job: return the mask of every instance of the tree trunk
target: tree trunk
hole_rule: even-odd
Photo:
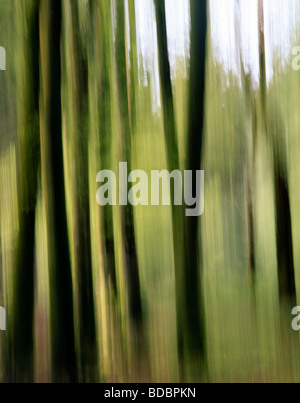
[[[78,301],[78,323],[80,359],[80,376],[82,381],[90,381],[95,379],[96,373],[96,360],[97,356],[96,345],[96,336],[92,273],[90,220],[88,162],[88,133],[87,129],[88,113],[88,78],[87,57],[84,52],[79,35],[80,29],[79,23],[78,6],[77,2],[65,2],[71,15],[70,36],[70,48],[71,54],[67,53],[65,57],[69,58],[71,71],[65,73],[68,84],[67,103],[71,105],[71,134],[70,138],[72,155],[74,159],[72,172],[73,176],[73,208],[72,213],[74,225],[73,229],[75,258],[75,271],[77,278],[76,294]]]
[[[19,141],[19,174],[20,178],[19,185],[19,231],[17,245],[13,286],[13,302],[12,313],[9,330],[10,348],[10,376],[13,381],[33,381],[33,318],[35,253],[34,249],[35,237],[35,217],[40,160],[39,143],[39,32],[38,1],[34,0],[27,4],[28,21],[28,37],[24,45],[23,63],[20,67],[24,70],[19,72],[19,77],[22,77],[18,87],[22,92],[21,103],[19,100],[19,131],[18,135]]]
[[[201,290],[199,274],[200,262],[198,253],[201,246],[198,230],[198,217],[185,217],[183,206],[175,206],[173,201],[172,209],[174,257],[175,267],[177,325],[177,334],[178,352],[181,370],[181,376],[185,378],[186,365],[190,360],[198,365],[199,359],[203,363],[205,348],[205,338],[204,321],[201,297]],[[192,28],[191,45],[191,63],[189,119],[186,169],[193,170],[194,175],[201,165],[200,160],[203,132],[204,94],[206,27],[206,1],[191,1]],[[160,82],[162,95],[168,166],[171,171],[179,168],[179,158],[170,66],[168,55],[165,5],[164,1],[155,0],[159,61]],[[199,367],[199,374],[204,369]],[[172,187],[171,193],[173,197],[174,191]]]
[[[50,317],[51,337],[52,371],[53,381],[74,381],[77,379],[74,334],[73,299],[66,213],[64,173],[62,141],[61,90],[61,0],[40,0],[40,55],[41,77],[40,116],[42,183],[45,202],[48,246],[50,290]]]
[[[259,31],[258,35],[259,43],[259,64],[260,80],[261,102],[262,114],[264,122],[264,128],[266,132],[265,135],[267,135],[267,99],[266,101],[267,91],[266,67],[265,58],[265,46],[264,23],[264,17],[263,0],[258,0],[258,19],[259,19],[258,23]]]
[[[116,49],[115,53],[116,61],[116,77],[118,96],[118,102],[120,121],[120,131],[121,151],[123,160],[127,163],[128,172],[131,172],[131,160],[132,134],[130,124],[127,71],[126,69],[127,61],[125,43],[126,39],[125,32],[125,9],[124,0],[119,0],[116,4]],[[125,266],[128,290],[128,299],[130,316],[135,323],[141,322],[142,318],[142,311],[140,287],[137,253],[135,239],[135,231],[134,224],[133,207],[129,203],[121,208],[124,246],[125,254]]]
[[[245,208],[247,237],[248,267],[249,280],[254,302],[255,304],[255,279],[256,275],[255,271],[255,255],[254,232],[254,214],[253,210],[254,198],[255,177],[256,133],[256,119],[255,106],[252,101],[253,97],[252,81],[250,74],[246,74],[242,57],[241,48],[240,11],[240,0],[235,0],[235,32],[236,38],[237,64],[240,65],[242,88],[245,94],[246,114],[245,122],[246,144],[246,159],[244,180],[245,182]]]
[[[296,294],[293,249],[292,230],[288,182],[285,175],[282,170],[279,155],[274,151],[274,169],[276,208],[277,240],[277,254],[278,272],[279,296],[281,300],[288,300],[291,304],[291,306],[296,306]]]
[[[276,236],[278,273],[279,293],[280,301],[287,300],[291,302],[292,306],[296,305],[295,269],[294,268],[292,231],[291,216],[289,194],[287,175],[283,166],[283,162],[286,158],[285,153],[285,149],[279,147],[279,142],[278,123],[276,127],[277,132],[272,133],[268,133],[267,97],[267,90],[265,60],[264,23],[264,18],[263,1],[259,0],[259,7],[258,11],[259,15],[259,50],[260,72],[260,83],[263,124],[266,132],[267,139],[271,139],[269,135],[273,135],[272,141],[273,155],[273,164],[275,187],[275,197],[276,201],[275,206]]]
[[[99,112],[100,150],[100,162],[102,169],[112,169],[112,112],[111,108],[113,97],[111,83],[111,79],[113,67],[111,53],[113,45],[111,26],[112,17],[110,3],[100,2],[97,7],[92,0],[91,7],[91,13],[95,15],[95,31],[98,38],[96,42],[97,44],[94,55],[96,57],[94,63],[99,64],[96,68],[98,73],[97,81],[99,86],[99,101],[100,105]],[[108,205],[102,208],[103,212],[103,237],[105,240],[105,252],[106,262],[105,269],[106,275],[112,287],[112,289],[115,297],[117,292],[115,253],[113,223],[113,210],[112,206]]]
[[[136,26],[135,5],[135,0],[128,0],[129,18],[130,40],[130,75],[129,96],[130,118],[131,132],[132,134],[136,133],[137,127],[137,91],[139,80],[138,64],[137,51]]]
[[[202,168],[203,134],[204,126],[205,92],[206,44],[207,20],[207,5],[206,0],[191,0],[191,49],[190,70],[189,111],[187,153],[187,158],[186,169],[194,172]],[[187,266],[186,267],[186,282],[185,287],[187,291],[188,321],[192,327],[188,335],[190,348],[199,352],[201,358],[205,360],[205,333],[204,314],[203,297],[201,291],[202,249],[201,234],[198,217],[186,217],[186,249],[189,250]]]

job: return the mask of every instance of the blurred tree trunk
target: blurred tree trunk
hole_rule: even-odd
[[[70,0],[67,5],[71,15],[70,34],[70,41],[71,45],[66,56],[69,60],[70,71],[65,72],[69,83],[68,101],[71,105],[72,122],[71,143],[71,153],[74,159],[72,172],[73,178],[73,207],[72,211],[74,226],[74,242],[76,283],[78,303],[78,323],[81,377],[83,381],[90,381],[95,379],[96,373],[96,357],[97,359],[95,321],[91,253],[90,213],[89,200],[88,151],[88,133],[87,129],[88,119],[88,77],[87,56],[84,52],[80,37],[79,14],[78,3]]]
[[[201,247],[200,232],[198,226],[198,217],[185,217],[183,206],[176,206],[172,203],[173,238],[175,269],[178,351],[181,370],[183,379],[188,369],[186,365],[189,362],[198,366],[199,360],[203,367],[205,359],[205,330],[199,270],[201,266],[201,257],[198,252]],[[203,132],[204,98],[204,93],[206,42],[206,1],[192,1],[191,6],[192,25],[191,40],[191,54],[189,116],[187,151],[185,169],[192,170],[194,174],[201,168],[201,155]],[[155,0],[157,27],[159,62],[160,81],[162,95],[168,166],[171,171],[179,168],[179,158],[171,78],[170,64],[168,54],[165,6],[164,1]],[[198,368],[199,374],[205,368]],[[174,189],[170,189],[173,196]]]
[[[165,4],[164,0],[155,0],[156,20],[158,44],[159,68],[161,92],[163,106],[164,128],[167,156],[168,168],[172,171],[179,168],[179,155],[178,150],[173,97],[170,66],[168,54]],[[177,337],[177,344],[181,376],[184,376],[183,372],[184,358],[185,354],[184,349],[184,335],[189,332],[189,327],[185,328],[186,312],[184,275],[185,267],[184,223],[183,210],[181,206],[176,206],[172,201],[173,242],[175,273],[176,303]],[[172,182],[171,191],[172,199],[174,194],[174,186]],[[198,306],[198,300],[195,305]]]
[[[39,31],[38,0],[33,0],[26,3],[22,2],[17,6],[25,6],[28,30],[26,39],[23,40],[22,63],[18,66],[19,88],[21,95],[18,105],[19,109],[19,130],[18,134],[19,146],[19,228],[13,285],[13,304],[9,330],[10,348],[10,375],[13,381],[33,381],[33,318],[35,253],[34,249],[35,239],[35,217],[40,160],[39,139]]]
[[[264,24],[264,19],[263,0],[258,0],[258,19],[259,35],[258,33],[259,41],[259,68],[260,78],[259,85],[260,83],[261,101],[261,107],[263,120],[264,128],[266,132],[265,135],[267,135],[267,98],[266,100],[267,92],[266,67],[265,58],[265,47]]]
[[[40,0],[40,55],[41,77],[40,112],[41,153],[42,181],[45,203],[48,245],[50,290],[50,320],[51,336],[52,371],[53,381],[73,381],[77,379],[74,333],[73,300],[70,260],[66,213],[62,137],[61,94],[61,0]]]
[[[134,136],[137,130],[137,110],[136,100],[138,81],[138,70],[136,36],[135,5],[134,0],[129,0],[128,5],[129,16],[130,44],[130,51],[128,60],[127,38],[125,24],[125,0],[121,0],[116,3],[116,49],[115,53],[116,65],[117,109],[120,122],[119,130],[120,142],[120,160],[127,162],[127,171],[131,173],[132,153],[132,147]],[[127,289],[126,297],[127,299],[126,303],[132,325],[130,332],[131,332],[133,365],[137,372],[135,376],[138,379],[143,379],[144,374],[149,374],[146,340],[142,308],[142,302],[140,284],[140,279],[137,250],[133,206],[127,202],[127,205],[120,207],[122,231],[122,237],[124,256],[125,285]],[[128,65],[130,61],[130,70]]]
[[[131,158],[132,142],[136,127],[136,107],[135,103],[136,87],[136,74],[137,64],[135,60],[136,52],[135,24],[133,11],[134,3],[130,4],[130,38],[132,41],[132,47],[130,55],[131,65],[131,69],[129,73],[127,52],[125,22],[125,4],[124,0],[119,0],[116,4],[116,47],[115,51],[116,67],[117,104],[118,116],[120,123],[119,129],[120,147],[120,161],[126,161],[128,173],[132,171],[131,164]],[[133,206],[127,202],[127,205],[120,207],[124,261],[125,285],[127,289],[126,297],[127,299],[126,303],[133,328],[132,336],[133,346],[134,367],[138,370],[138,376],[142,376],[141,370],[146,371],[147,360],[143,353],[146,351],[145,344],[145,336],[144,331],[139,272],[134,220]]]
[[[114,70],[113,51],[112,10],[110,1],[89,0],[90,31],[89,60],[88,64],[89,74],[89,93],[90,127],[92,134],[91,141],[94,146],[96,169],[101,170],[109,169],[114,170],[113,159],[114,121],[115,116],[114,109]],[[118,298],[117,269],[116,260],[118,252],[115,248],[114,225],[114,206],[108,205],[96,208],[97,225],[97,245],[99,261],[99,299],[97,307],[100,311],[99,324],[99,329],[101,336],[101,341],[99,345],[101,370],[101,377],[110,378],[116,374],[125,360],[120,322],[120,306]]]
[[[276,235],[279,293],[280,301],[287,300],[292,303],[292,306],[296,305],[295,269],[294,268],[293,248],[292,227],[290,206],[289,189],[286,168],[282,165],[286,157],[284,147],[279,147],[279,138],[278,127],[275,128],[276,133],[268,133],[267,101],[266,97],[267,91],[265,57],[264,20],[263,0],[259,0],[258,12],[259,24],[259,51],[260,73],[260,87],[261,95],[262,117],[266,135],[269,140],[272,140],[273,158],[274,167],[275,195],[276,202],[275,207]],[[273,138],[269,137],[273,134]]]
[[[156,19],[158,43],[159,65],[160,81],[162,97],[164,118],[164,126],[166,139],[167,157],[170,170],[179,169],[179,157],[177,140],[177,133],[175,119],[174,105],[172,88],[170,62],[169,62],[167,38],[166,16],[165,9],[165,0],[155,0]]]
[[[96,47],[94,54],[95,60],[92,62],[96,64],[97,76],[97,81],[99,88],[99,101],[100,105],[99,110],[100,154],[100,162],[102,169],[112,169],[112,110],[112,101],[113,97],[111,83],[113,67],[111,54],[111,50],[113,46],[111,6],[109,2],[102,1],[98,3],[92,0],[90,6],[91,14],[95,16],[94,25],[95,23]],[[106,263],[105,267],[106,275],[110,282],[115,296],[117,292],[114,239],[113,222],[113,210],[112,206],[108,205],[102,208],[103,212],[103,238],[105,241],[105,251]]]
[[[115,53],[116,61],[116,76],[120,122],[121,157],[127,164],[128,173],[131,172],[131,159],[132,137],[130,124],[129,103],[127,81],[127,69],[126,71],[127,62],[125,42],[126,42],[125,27],[125,9],[124,0],[119,0],[116,4],[116,49]],[[142,312],[140,288],[137,253],[135,239],[135,234],[133,210],[132,204],[128,204],[121,207],[124,246],[125,252],[125,267],[127,280],[129,305],[129,310],[131,317],[136,324],[142,321]]]
[[[276,208],[277,240],[277,256],[278,272],[279,294],[281,300],[288,300],[292,307],[296,305],[296,297],[295,276],[293,252],[292,225],[291,216],[289,194],[288,182],[286,174],[283,170],[279,153],[274,150],[274,168]]]
[[[136,28],[135,4],[135,0],[128,0],[129,20],[130,38],[130,54],[129,58],[130,62],[130,83],[128,92],[129,92],[130,119],[131,131],[132,135],[136,133],[137,127],[137,96],[139,79],[138,64],[138,59],[137,57],[138,53],[137,49]]]
[[[245,193],[246,219],[247,239],[248,261],[248,269],[250,285],[252,289],[253,298],[255,303],[255,256],[254,233],[254,215],[253,208],[255,193],[255,167],[256,145],[256,114],[251,76],[250,74],[246,74],[241,51],[242,49],[242,41],[240,26],[240,0],[235,0],[235,31],[236,39],[237,63],[240,67],[242,87],[245,94],[246,116],[245,122],[246,144],[246,150],[245,181]]]
[[[187,151],[187,160],[185,169],[194,171],[202,169],[203,132],[204,128],[205,92],[206,45],[207,21],[207,4],[206,0],[191,0],[191,44],[189,92],[189,109],[188,128]],[[191,326],[191,330],[188,336],[191,349],[199,352],[201,357],[205,359],[205,345],[206,341],[205,334],[203,296],[201,290],[202,251],[201,230],[199,224],[199,217],[186,217],[186,226],[185,230],[186,238],[186,250],[189,250],[186,268],[186,283],[185,285],[186,293],[188,321]]]

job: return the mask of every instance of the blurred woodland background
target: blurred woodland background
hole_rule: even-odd
[[[292,311],[300,291],[300,191],[300,139],[299,135],[300,73],[292,69],[292,48],[300,43],[300,3],[292,0],[0,0],[0,45],[6,49],[6,71],[0,71],[0,306],[6,307],[8,331],[0,333],[0,381],[73,382],[152,382],[300,381],[299,334],[291,329]],[[202,217],[186,217],[181,206],[99,206],[96,202],[96,174],[104,168],[118,172],[119,161],[127,161],[129,170],[178,169],[205,170],[205,211]]]

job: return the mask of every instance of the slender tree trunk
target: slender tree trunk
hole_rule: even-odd
[[[240,0],[235,0],[235,32],[236,38],[237,64],[240,65],[242,88],[245,94],[246,114],[245,124],[246,140],[246,146],[245,187],[246,226],[247,232],[248,269],[250,285],[252,292],[254,301],[255,303],[255,279],[256,275],[255,270],[254,219],[253,205],[254,199],[255,175],[255,166],[256,144],[255,140],[256,136],[256,119],[255,106],[252,101],[253,97],[252,91],[253,93],[251,78],[250,74],[246,74],[242,57],[241,48],[240,14],[240,13]]]
[[[103,169],[112,169],[112,112],[111,108],[113,95],[111,85],[111,79],[113,66],[110,52],[113,45],[112,39],[111,22],[112,20],[110,3],[100,2],[98,7],[91,2],[92,13],[96,13],[95,27],[99,42],[95,54],[96,58],[94,62],[100,64],[97,68],[98,74],[100,97],[99,121],[100,141],[100,162]],[[116,296],[117,289],[115,255],[113,223],[113,210],[112,206],[108,205],[103,208],[103,236],[105,240],[106,269],[106,275],[110,282],[114,293]]]
[[[201,266],[199,252],[201,245],[198,227],[198,217],[185,217],[182,206],[176,206],[172,203],[173,238],[175,270],[178,353],[182,374],[185,378],[186,365],[191,357],[195,363],[203,362],[205,354],[205,331],[199,272]],[[192,28],[191,41],[191,65],[189,113],[188,139],[186,164],[185,169],[193,170],[194,174],[201,166],[201,155],[203,132],[205,61],[206,35],[206,1],[191,1]],[[179,169],[179,158],[170,67],[168,55],[166,21],[165,6],[164,1],[155,0],[157,27],[160,78],[163,106],[168,165],[170,170]],[[173,196],[174,188],[170,190]]]
[[[114,103],[114,76],[112,16],[111,1],[102,1],[90,0],[89,3],[91,43],[89,47],[89,61],[88,66],[89,70],[90,126],[93,133],[93,140],[95,145],[96,165],[95,169],[100,170],[109,169],[114,170],[113,163],[113,151],[114,127],[113,118],[115,118]],[[108,205],[96,208],[97,223],[97,234],[100,269],[100,281],[101,295],[97,306],[100,310],[99,325],[101,336],[101,343],[99,347],[101,355],[100,360],[102,372],[100,376],[110,378],[118,372],[126,359],[120,327],[120,308],[118,291],[116,258],[118,257],[115,247],[114,226],[114,206]]]
[[[135,0],[128,0],[129,19],[130,39],[130,75],[129,96],[130,118],[131,132],[133,136],[136,132],[137,128],[137,97],[139,77],[138,68],[137,48],[136,29],[135,3]]]
[[[165,5],[164,1],[155,0],[156,19],[158,43],[159,64],[160,82],[163,106],[164,122],[164,128],[168,166],[169,170],[172,171],[179,168],[179,155],[178,150],[173,97],[172,89],[170,65],[168,55]],[[184,242],[184,225],[183,210],[181,206],[176,206],[172,201],[173,244],[175,269],[176,308],[177,332],[177,344],[181,376],[183,378],[183,369],[185,352],[184,351],[184,338],[185,332],[189,332],[189,327],[185,328],[186,312],[186,306],[184,298],[185,292],[184,272],[185,268],[185,254],[186,254]],[[173,197],[174,193],[174,184],[171,189],[171,196]]]
[[[296,305],[295,269],[294,268],[292,230],[289,191],[287,176],[283,166],[283,162],[286,157],[285,150],[279,147],[279,141],[278,137],[279,133],[268,133],[267,97],[266,69],[265,64],[264,18],[263,1],[259,0],[258,16],[259,20],[259,50],[260,72],[260,85],[263,123],[265,128],[267,138],[272,139],[268,136],[273,135],[272,142],[274,167],[275,195],[276,202],[275,207],[276,235],[278,272],[279,295],[281,301],[288,299],[292,306]]]
[[[206,0],[191,0],[191,49],[190,70],[189,111],[187,153],[187,160],[186,169],[196,172],[196,170],[202,169],[203,138],[205,100],[206,37],[207,27],[207,5]],[[205,355],[205,332],[203,298],[201,288],[202,252],[201,231],[198,217],[186,217],[186,249],[190,248],[188,256],[188,260],[186,268],[186,282],[185,287],[187,291],[188,320],[191,325],[191,330],[188,335],[191,348],[197,350],[204,359]]]
[[[95,379],[96,373],[96,337],[94,304],[92,274],[90,221],[88,163],[88,134],[87,130],[88,110],[88,78],[87,57],[84,53],[79,35],[80,29],[79,25],[78,4],[70,0],[67,5],[71,15],[70,36],[71,45],[70,49],[72,53],[67,55],[70,61],[71,69],[69,80],[70,92],[68,92],[68,102],[72,103],[71,117],[72,121],[71,145],[72,155],[74,159],[73,172],[73,207],[74,233],[75,268],[77,283],[78,311],[80,362],[80,375],[83,381],[90,381]]]
[[[119,122],[120,160],[127,162],[127,171],[131,172],[131,162],[132,143],[136,128],[136,84],[137,64],[135,59],[136,55],[136,42],[134,6],[134,1],[129,5],[130,9],[130,38],[132,46],[130,54],[130,71],[128,67],[125,21],[125,0],[121,0],[116,3],[116,34],[115,67],[117,94],[117,106]],[[133,206],[127,202],[127,205],[120,207],[123,249],[124,256],[123,263],[126,292],[126,303],[131,323],[130,334],[133,349],[132,350],[133,366],[139,371],[135,376],[142,377],[148,365],[147,359],[145,355],[146,347],[142,308],[140,283],[136,239]]]
[[[155,0],[156,18],[158,44],[159,62],[160,81],[162,97],[164,118],[164,125],[166,140],[167,154],[167,158],[170,170],[179,169],[179,158],[177,133],[175,119],[174,105],[172,88],[170,63],[168,55],[167,34],[166,21],[165,4],[165,0]]]
[[[277,254],[278,272],[279,294],[281,300],[288,299],[292,306],[296,306],[296,298],[295,275],[294,266],[291,216],[288,184],[286,176],[282,170],[279,156],[274,152],[274,170],[275,184],[276,212],[277,236]]]
[[[266,66],[265,59],[265,46],[264,23],[264,17],[263,0],[258,0],[258,19],[259,19],[258,23],[259,31],[258,35],[259,43],[259,64],[260,80],[261,104],[262,114],[264,122],[265,135],[267,135],[267,98],[266,100],[267,92]]]
[[[53,379],[57,381],[73,381],[77,379],[75,350],[72,284],[66,213],[62,137],[61,96],[61,0],[40,0],[40,55],[41,77],[40,115],[42,183],[45,202],[47,230],[50,280],[50,313],[52,368]]]
[[[128,172],[131,172],[131,159],[132,137],[130,122],[127,73],[126,67],[127,61],[125,43],[126,39],[125,32],[125,9],[124,0],[119,0],[116,4],[116,23],[116,76],[118,96],[118,101],[120,121],[120,136],[122,157],[127,164]],[[140,287],[137,253],[136,247],[133,208],[130,203],[121,207],[125,255],[125,266],[128,290],[129,313],[135,323],[141,322],[142,318],[142,311]]]
[[[19,131],[19,173],[20,177],[19,186],[19,230],[15,266],[13,289],[13,305],[9,331],[10,347],[11,354],[9,363],[11,380],[18,381],[33,381],[33,319],[35,254],[34,250],[35,236],[35,217],[40,160],[39,145],[39,34],[38,1],[34,0],[25,6],[28,14],[28,37],[24,45],[23,63],[20,67],[24,70],[19,72],[20,77],[24,77],[20,85],[22,93],[19,116],[20,120]]]

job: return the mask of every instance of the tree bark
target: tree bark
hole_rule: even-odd
[[[18,166],[20,179],[19,184],[19,231],[17,245],[13,286],[13,299],[12,314],[9,328],[10,350],[10,376],[12,381],[33,381],[33,315],[34,293],[34,277],[35,255],[34,247],[35,241],[35,219],[38,184],[38,175],[40,164],[39,139],[39,32],[38,2],[34,0],[25,6],[28,14],[28,36],[23,44],[24,50],[22,69],[19,73],[21,80],[19,84],[23,93],[21,104],[19,103],[20,110],[19,115],[20,122],[18,135],[19,145],[19,162]]]
[[[275,186],[275,211],[276,233],[277,255],[278,273],[279,295],[280,301],[287,300],[293,304],[292,306],[296,305],[295,268],[294,269],[293,248],[292,227],[288,181],[283,162],[286,158],[285,149],[279,147],[279,142],[278,123],[276,126],[276,133],[268,133],[267,95],[266,71],[265,64],[265,51],[264,28],[264,16],[263,1],[259,0],[258,16],[259,20],[259,50],[260,72],[260,86],[263,124],[265,129],[267,139],[271,140],[270,135],[273,135],[272,141],[273,157],[273,167]]]
[[[132,138],[133,134],[131,130],[130,119],[130,112],[128,88],[129,77],[127,77],[127,71],[126,67],[127,63],[126,47],[125,43],[126,39],[125,26],[125,5],[124,0],[119,0],[116,3],[116,49],[115,53],[116,61],[116,77],[118,97],[118,104],[120,120],[120,127],[121,157],[127,164],[128,172],[131,172],[131,158]],[[142,308],[138,263],[135,234],[133,207],[129,203],[125,206],[121,206],[122,223],[124,248],[125,252],[125,266],[128,291],[128,299],[129,311],[131,318],[136,325],[142,323]],[[131,113],[134,114],[135,107],[132,105]]]
[[[75,271],[77,278],[76,294],[78,301],[78,323],[80,358],[80,376],[82,381],[91,381],[96,379],[96,360],[97,356],[94,302],[92,274],[91,245],[90,219],[88,161],[88,133],[87,129],[88,115],[88,76],[87,57],[84,52],[79,35],[80,29],[79,23],[78,6],[77,2],[69,1],[67,5],[71,14],[70,35],[71,47],[70,45],[71,54],[67,53],[71,67],[71,72],[66,72],[66,80],[69,84],[69,90],[66,101],[72,105],[71,114],[71,145],[72,155],[74,159],[72,172],[73,176],[73,209],[72,213],[74,225],[73,229],[75,260]]]
[[[202,168],[203,141],[205,101],[205,79],[206,57],[207,10],[207,4],[206,0],[191,0],[191,45],[189,105],[189,111],[187,153],[187,160],[186,169],[194,172]],[[201,231],[198,217],[186,217],[186,248],[190,248],[189,251],[185,285],[187,292],[188,319],[191,325],[191,330],[188,335],[191,348],[199,351],[200,355],[205,361],[205,343],[206,345],[203,299],[201,288],[202,252]]]
[[[186,378],[187,363],[192,362],[199,364],[199,359],[203,368],[199,368],[199,374],[204,370],[205,342],[204,310],[202,306],[201,289],[199,270],[201,266],[199,252],[201,247],[200,234],[198,226],[198,217],[185,217],[183,206],[176,206],[172,202],[173,242],[175,270],[178,353],[182,378]],[[191,41],[191,56],[189,114],[189,121],[187,147],[187,155],[184,169],[192,170],[194,174],[201,168],[201,156],[203,133],[205,62],[206,46],[206,1],[191,1],[192,26]],[[171,77],[170,63],[168,53],[165,5],[164,1],[155,0],[158,44],[160,79],[163,107],[168,166],[170,170],[179,169],[179,158]],[[175,189],[171,189],[172,196]]]
[[[254,213],[253,209],[254,201],[255,175],[256,145],[256,115],[255,106],[253,102],[253,95],[252,82],[250,74],[246,74],[242,57],[241,49],[242,47],[241,41],[240,18],[240,0],[235,0],[235,32],[236,38],[237,64],[240,65],[242,88],[245,94],[246,114],[245,124],[246,142],[246,159],[244,180],[245,182],[245,199],[247,243],[248,260],[247,258],[249,280],[253,298],[253,302],[255,303],[255,282],[256,278],[255,261],[254,225]]]
[[[50,317],[51,337],[52,371],[53,381],[77,381],[76,359],[75,350],[72,283],[66,214],[62,135],[61,96],[61,0],[40,0],[40,51],[41,83],[40,106],[42,184],[45,202],[48,245],[50,290]]]

